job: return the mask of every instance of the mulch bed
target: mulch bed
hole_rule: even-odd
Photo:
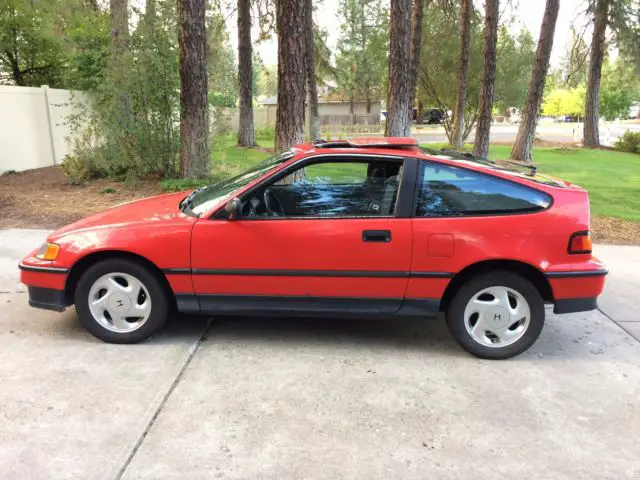
[[[72,222],[91,214],[121,203],[161,193],[158,180],[143,180],[130,184],[120,183],[105,178],[73,186],[60,167],[47,167],[0,176],[0,228],[35,228],[54,229]],[[100,193],[111,188],[115,193]]]
[[[60,167],[48,167],[23,172],[0,176],[0,228],[32,228],[55,229],[92,214],[121,203],[162,193],[158,181],[154,179],[140,180],[130,184],[122,183],[107,179],[101,179],[73,186]],[[592,217],[592,227],[593,239],[597,243],[632,245],[640,245],[640,224],[619,219]],[[115,193],[102,193],[106,189],[114,189]]]

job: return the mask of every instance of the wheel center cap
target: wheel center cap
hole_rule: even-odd
[[[131,303],[129,298],[123,294],[119,293],[115,293],[110,296],[109,300],[109,304],[110,308],[118,312],[128,312],[131,306]]]
[[[509,322],[510,318],[508,311],[504,308],[500,306],[496,306],[491,308],[487,312],[486,323],[492,328],[498,329],[506,327]]]

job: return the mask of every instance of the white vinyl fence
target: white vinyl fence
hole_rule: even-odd
[[[66,138],[71,134],[66,119],[72,111],[71,99],[82,99],[82,92],[73,92],[69,90],[51,89],[46,86],[32,87],[0,86],[0,173],[11,170],[20,171],[60,164],[71,149]]]

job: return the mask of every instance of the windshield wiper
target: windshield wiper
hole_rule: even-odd
[[[195,190],[185,197],[181,202],[179,206],[180,209],[183,213],[187,209],[192,212],[193,205],[193,201],[196,195],[207,187],[200,187]]]

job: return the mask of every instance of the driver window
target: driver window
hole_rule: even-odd
[[[243,215],[247,217],[363,217],[394,216],[403,164],[397,161],[374,160],[368,161],[364,159],[355,161],[337,160],[308,164],[254,194],[243,206]]]

